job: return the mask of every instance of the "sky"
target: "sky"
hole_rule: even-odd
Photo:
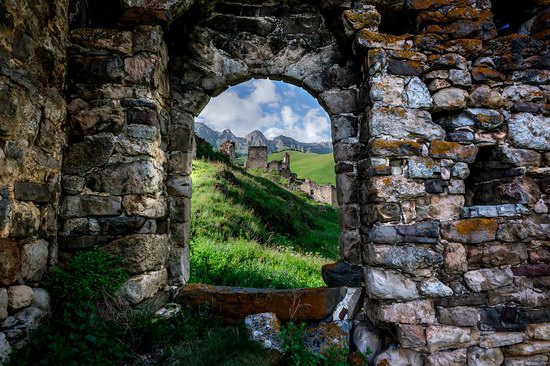
[[[211,100],[196,120],[205,123],[211,128],[218,131],[229,129],[238,137],[242,137],[254,130],[260,130],[269,140],[281,134],[290,137],[302,142],[314,142],[331,141],[330,121],[328,115],[315,99],[302,88],[279,81],[274,81],[267,79],[253,79],[229,88],[221,94]]]

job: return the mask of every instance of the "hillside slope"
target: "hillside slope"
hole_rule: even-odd
[[[303,153],[302,152],[289,150],[288,152],[291,159],[291,171],[297,174],[299,178],[307,178],[319,184],[336,184],[335,165],[333,154],[325,154]],[[269,155],[268,161],[277,160],[281,160],[286,152],[277,152]]]
[[[191,282],[198,282],[221,285],[252,287],[287,288],[323,286],[320,271],[321,265],[338,259],[338,211],[329,206],[316,203],[299,194],[289,191],[277,182],[278,177],[259,172],[252,173],[220,163],[195,160],[193,164],[192,232],[191,243]]]

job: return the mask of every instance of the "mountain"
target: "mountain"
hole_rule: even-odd
[[[228,140],[236,142],[236,151],[237,155],[246,155],[248,150],[248,146],[267,146],[270,153],[290,149],[298,150],[311,153],[322,154],[332,153],[333,149],[332,143],[328,142],[310,143],[306,143],[300,142],[292,138],[285,136],[278,136],[271,140],[267,139],[261,131],[257,130],[252,131],[244,137],[237,137],[231,130],[227,129],[221,132],[216,131],[204,124],[205,123],[195,122],[195,133],[204,139],[215,148],[219,148],[223,142]]]

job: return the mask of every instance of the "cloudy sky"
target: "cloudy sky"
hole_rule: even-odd
[[[269,140],[278,135],[284,135],[302,142],[312,142],[331,141],[331,135],[329,117],[315,99],[303,89],[283,82],[264,79],[253,80],[231,87],[217,97],[212,99],[198,117],[197,121],[206,123],[210,127],[218,131],[229,129],[237,136],[242,137],[254,130],[261,130]]]

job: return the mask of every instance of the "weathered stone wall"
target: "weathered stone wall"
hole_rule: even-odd
[[[65,143],[65,132],[66,106],[65,100],[67,13],[67,1],[44,2],[7,0],[0,2],[0,365],[11,347],[19,346],[28,334],[49,311],[49,297],[46,291],[40,288],[40,280],[47,269],[57,261],[57,216],[61,177],[62,150]]]
[[[224,142],[220,147],[220,153],[225,156],[231,161],[235,160],[235,142],[233,141],[224,141]]]
[[[305,193],[311,196],[314,200],[332,205],[334,207],[338,207],[336,187],[330,184],[318,184],[308,179],[306,179],[299,185],[299,189]]]
[[[255,77],[281,79],[303,87],[315,95],[331,117],[341,232],[339,269],[364,267],[367,317],[377,330],[362,317],[355,320],[354,343],[363,350],[368,340],[378,345],[376,364],[443,365],[546,365],[549,360],[550,201],[549,4],[544,0],[533,1],[533,18],[515,34],[498,37],[489,0],[411,0],[403,2],[372,1],[383,13],[361,3],[333,1],[311,2],[218,2],[210,14],[192,1],[124,2],[111,23],[100,17],[79,24],[104,27],[72,30],[68,49],[65,45],[67,3],[59,2],[47,7],[30,2],[2,1],[0,50],[1,68],[0,183],[0,259],[0,318],[14,314],[2,323],[0,345],[18,344],[28,329],[27,319],[39,319],[44,313],[44,293],[24,286],[36,286],[44,269],[55,261],[58,235],[63,258],[78,250],[97,247],[122,255],[133,277],[125,287],[126,298],[134,305],[155,298],[156,291],[183,285],[188,277],[193,119],[211,98],[232,85]],[[415,34],[394,35],[377,32],[384,24],[387,9],[404,8],[402,15],[417,17]],[[65,109],[64,90],[66,48],[69,53],[69,146],[63,158]],[[58,234],[56,224],[60,185],[62,193]],[[374,340],[381,331],[392,346]]]
[[[245,164],[245,169],[261,169],[266,170],[268,167],[268,155],[267,146],[248,146],[248,153],[247,158]]]
[[[169,274],[173,284],[182,276],[182,269],[170,261],[177,256],[179,248],[171,242],[168,205],[172,203],[172,197],[166,192],[177,191],[179,187],[171,181],[167,183],[165,150],[167,139],[169,91],[166,72],[168,58],[161,27],[139,26],[127,31],[104,29],[80,28],[70,32],[70,75],[69,116],[71,145],[65,155],[63,165],[63,200],[60,215],[60,247],[64,254],[69,255],[77,250],[99,247],[124,258],[125,269],[133,276],[124,287],[124,295],[131,304],[137,304],[166,288]]]
[[[359,162],[362,185],[362,236],[367,298],[366,308],[371,321],[396,333],[399,344],[377,358],[380,365],[384,360],[409,359],[410,365],[508,365],[547,364],[550,351],[549,332],[549,242],[548,179],[550,142],[548,105],[549,61],[547,10],[534,14],[533,28],[523,33],[498,38],[488,1],[431,1],[413,0],[408,2],[409,10],[417,15],[418,34],[398,36],[378,33],[369,21],[378,17],[369,8],[344,13],[348,24],[358,29],[355,40],[356,50],[365,54],[366,99],[368,115],[362,127],[361,143],[365,144],[368,158]]]

